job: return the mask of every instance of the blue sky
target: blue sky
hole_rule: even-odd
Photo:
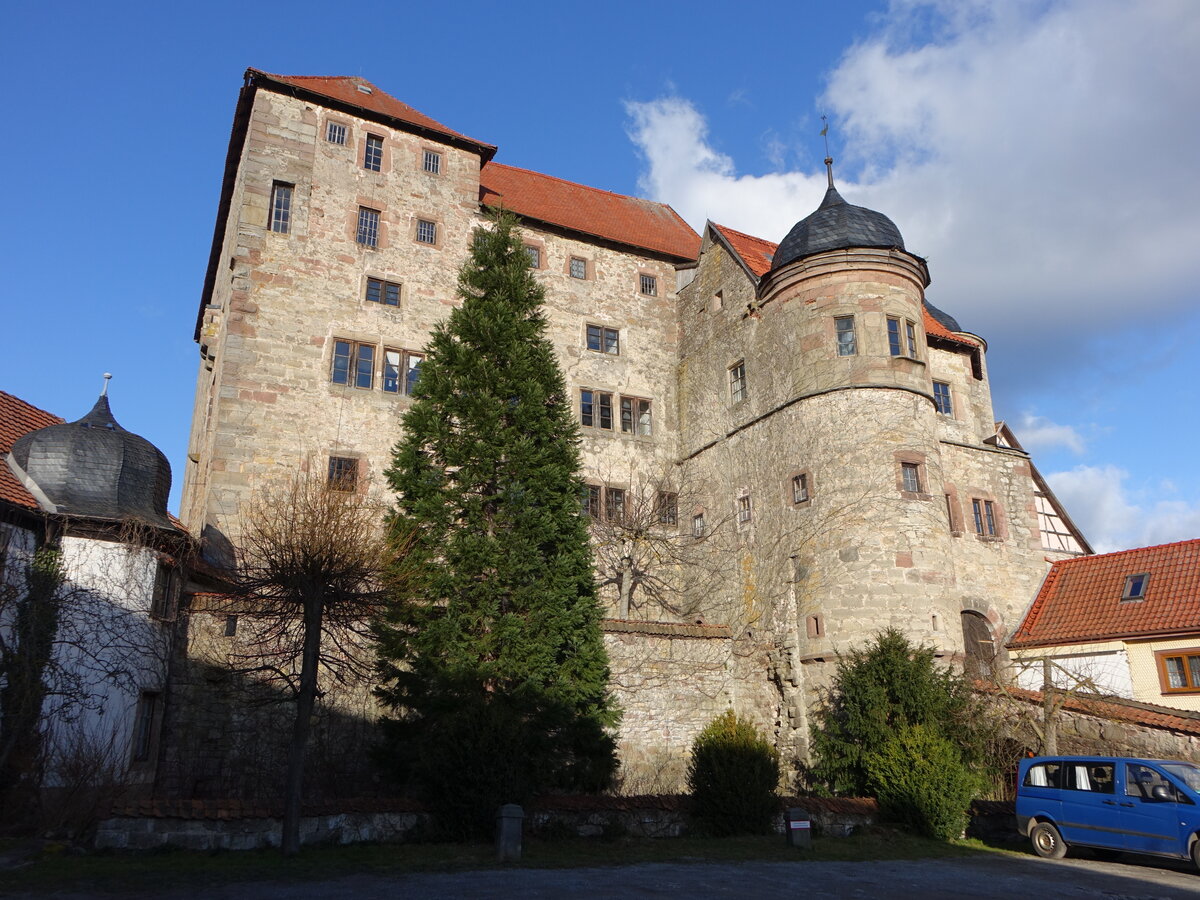
[[[931,300],[987,339],[996,415],[1011,424],[1099,550],[1200,536],[1200,473],[1195,465],[1200,281],[1200,115],[1200,5],[1188,0],[962,0],[814,3],[645,3],[405,4],[218,3],[24,4],[6,14],[8,138],[0,147],[9,211],[0,224],[4,265],[0,388],[70,419],[83,415],[111,371],[113,408],[122,424],[159,444],[181,474],[197,363],[192,334],[237,89],[247,65],[285,74],[361,75],[449,126],[499,146],[498,160],[604,188],[666,201],[699,229],[707,218],[775,241],[819,202],[823,187],[820,115],[828,114],[839,185],[847,199],[888,213],[932,271]]]

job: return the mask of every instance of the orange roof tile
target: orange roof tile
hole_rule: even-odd
[[[762,278],[770,270],[778,244],[737,231],[729,227],[710,222],[712,229],[717,232],[741,259],[756,278]],[[976,342],[953,333],[932,316],[928,309],[923,307],[923,318],[926,335],[976,348]]]
[[[566,228],[576,232],[659,253],[680,261],[694,261],[699,253],[700,238],[671,207],[657,202],[613,193],[523,169],[489,162],[481,171],[481,203],[488,207],[504,207],[523,217]]]
[[[349,76],[290,76],[274,74],[251,68],[245,74],[259,82],[268,81],[297,88],[335,100],[363,111],[367,118],[381,116],[476,145],[489,160],[496,150],[496,146],[479,141],[447,127],[396,98],[361,77]],[[362,91],[360,87],[369,89],[369,93]]]
[[[14,442],[26,433],[51,425],[64,423],[64,419],[36,407],[8,393],[0,391],[0,501],[5,501],[35,510],[39,509],[38,503],[28,491],[17,479],[3,458],[10,452]]]
[[[1015,648],[1109,640],[1177,633],[1200,633],[1200,538],[1181,542],[1058,561],[1054,563],[1030,609],[1008,646]],[[1144,601],[1121,601],[1127,577],[1147,573]]]
[[[1113,720],[1195,735],[1200,735],[1200,713],[1116,697],[1091,697],[1076,693],[1062,695],[1062,709]],[[1041,706],[1044,699],[1043,692],[976,681],[976,688],[987,693],[1000,694]]]

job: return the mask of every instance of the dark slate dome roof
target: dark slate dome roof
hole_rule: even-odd
[[[846,203],[831,183],[818,209],[795,225],[780,244],[774,255],[772,269],[777,269],[797,260],[823,252],[857,247],[861,248],[904,249],[904,242],[899,230],[889,218],[878,212]]]
[[[168,528],[174,528],[167,516],[167,504],[171,481],[170,465],[163,453],[147,440],[124,429],[113,419],[107,396],[102,395],[88,414],[76,422],[53,425],[27,433],[13,443],[11,455],[28,478],[62,514],[114,520],[133,519]]]
[[[954,317],[925,300],[925,306],[934,319],[947,328],[950,332],[963,332],[964,330]]]

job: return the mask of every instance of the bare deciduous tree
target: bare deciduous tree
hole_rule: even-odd
[[[396,577],[398,555],[382,541],[383,508],[354,490],[351,484],[325,480],[317,474],[299,473],[253,496],[244,511],[235,593],[253,620],[254,634],[239,654],[238,674],[254,674],[278,684],[296,708],[288,752],[282,839],[282,851],[289,856],[298,852],[305,755],[315,703],[323,694],[321,679],[328,677],[343,683],[368,677],[372,668],[369,622],[387,600],[387,576]]]

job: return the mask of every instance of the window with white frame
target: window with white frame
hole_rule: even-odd
[[[746,524],[750,522],[752,518],[752,507],[750,495],[744,495],[737,498],[737,520],[740,525]]]
[[[421,243],[430,244],[437,244],[437,224],[429,220],[418,219],[417,223],[416,240]]]
[[[587,263],[584,258],[576,257],[571,257],[569,264],[569,271],[570,277],[583,280],[587,278]]]
[[[363,246],[374,248],[378,246],[380,219],[380,211],[360,206],[356,234],[356,242]]]
[[[729,378],[731,402],[736,404],[746,399],[747,395],[747,389],[746,372],[744,360],[737,363],[729,369]]]
[[[702,511],[693,515],[692,526],[692,534],[694,538],[703,538],[707,532],[707,527],[705,513]]]
[[[910,320],[905,320],[905,331],[907,354],[911,359],[917,359],[918,355],[916,333],[916,326],[914,322]]]
[[[423,168],[425,172],[432,174],[441,174],[442,154],[435,151],[429,150],[424,150],[423,155]]]
[[[651,401],[645,399],[621,396],[620,402],[621,432],[631,433],[641,436],[650,436],[652,432],[651,423]]]
[[[903,462],[901,465],[901,476],[902,490],[906,492],[915,493],[921,493],[922,489],[920,470],[919,464],[910,462]]]
[[[626,512],[626,493],[624,489],[610,487],[606,487],[604,492],[605,518],[611,523],[620,523],[624,521]]]
[[[270,230],[275,233],[286,234],[290,232],[291,211],[294,185],[277,181],[272,186],[271,204]]]
[[[406,350],[385,348],[384,353],[382,387],[385,392],[411,396],[419,375],[420,366],[424,358],[423,353]]]
[[[809,501],[809,490],[807,473],[800,473],[793,476],[791,480],[792,492],[792,500],[795,505]]]
[[[359,461],[355,458],[335,456],[329,456],[327,482],[330,489],[338,491],[349,492],[355,491],[358,479]]]
[[[902,356],[901,328],[901,324],[899,319],[895,317],[887,317],[887,325],[889,352],[891,356]]]
[[[657,522],[661,525],[675,526],[678,521],[678,493],[661,491],[657,493],[655,508]]]
[[[541,266],[541,252],[539,247],[532,245],[524,245],[525,251],[529,259],[530,268],[539,269]]]
[[[933,381],[933,395],[937,412],[949,416],[953,416],[953,408],[951,392],[949,383]]]
[[[640,274],[640,291],[643,295],[652,296],[656,296],[658,292],[657,290],[658,280],[655,275],[647,274]]]
[[[368,170],[377,172],[381,171],[383,155],[383,138],[380,136],[367,134],[364,152],[363,167]]]
[[[347,138],[347,129],[345,124],[332,121],[328,121],[326,131],[326,140],[330,143],[341,145],[345,145]]]

